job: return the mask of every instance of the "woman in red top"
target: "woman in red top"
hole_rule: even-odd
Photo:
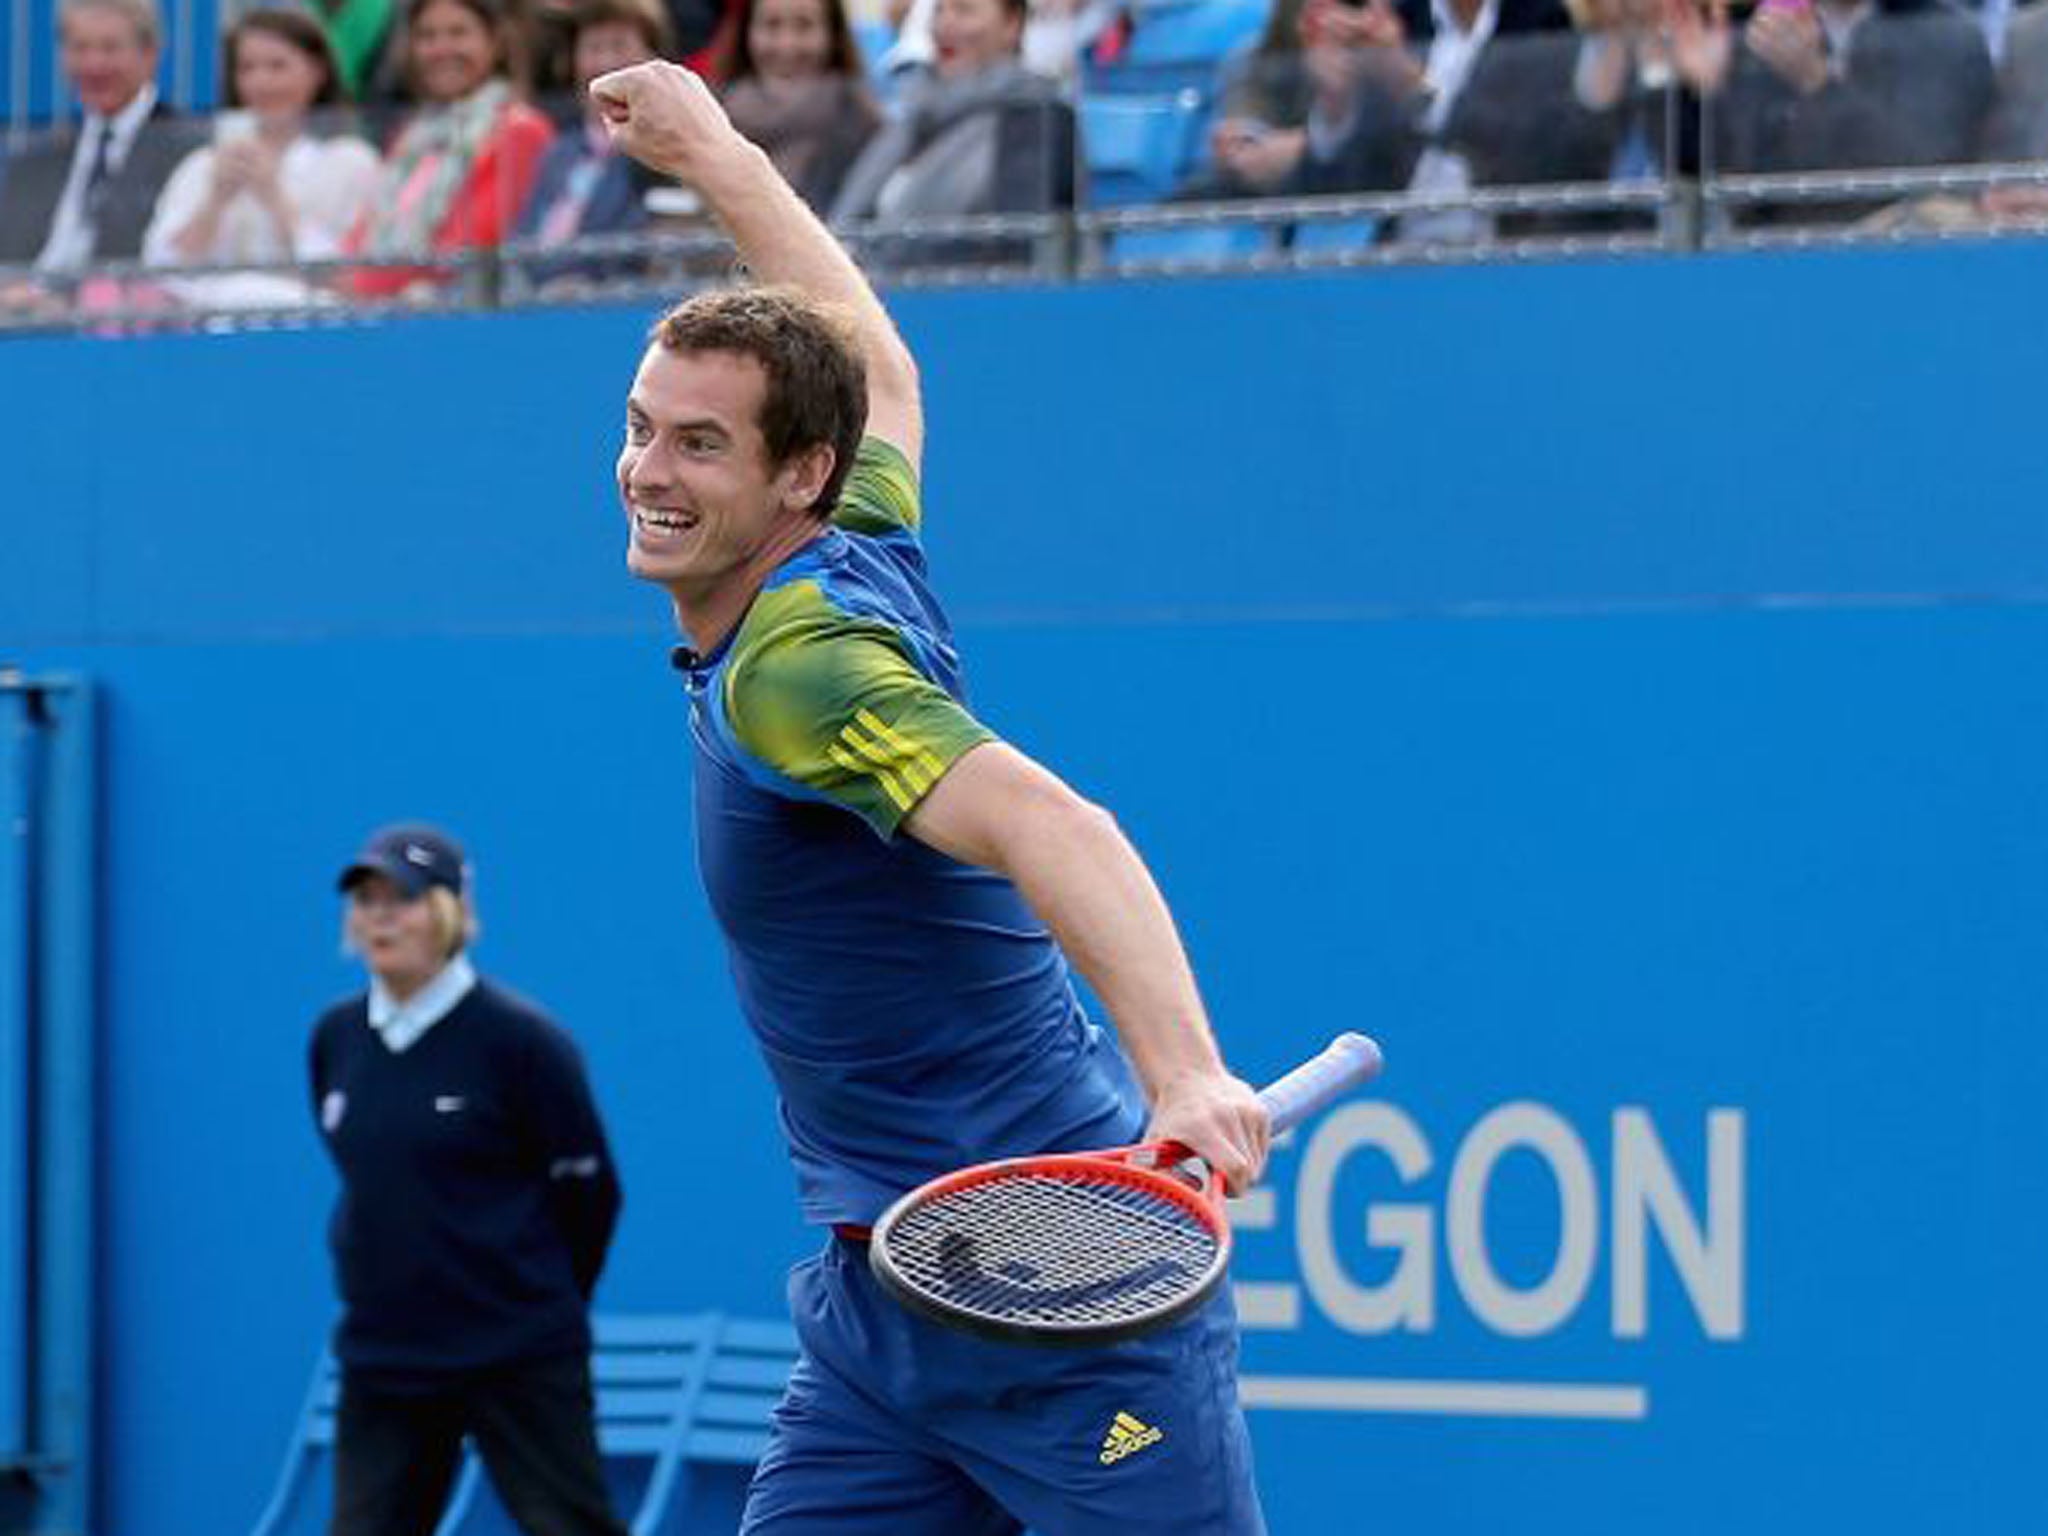
[[[399,130],[386,155],[370,210],[347,241],[350,253],[382,259],[421,257],[498,244],[511,230],[554,132],[546,117],[519,98],[524,59],[517,23],[500,0],[410,0],[407,11],[408,73],[420,106]],[[352,271],[347,286],[360,298],[386,298],[448,281],[451,273],[415,267],[378,267]]]

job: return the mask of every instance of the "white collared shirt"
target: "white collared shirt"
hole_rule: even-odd
[[[1480,55],[1495,33],[1499,17],[1499,0],[1485,0],[1469,29],[1464,28],[1447,0],[1432,0],[1433,32],[1429,42],[1424,71],[1431,100],[1421,125],[1432,138],[1442,132],[1458,99],[1466,87]]]
[[[99,154],[102,135],[111,134],[107,156],[106,175],[111,177],[121,169],[139,132],[156,106],[158,95],[155,84],[146,84],[131,102],[111,119],[87,112],[75,148],[63,193],[52,216],[50,233],[35,265],[41,271],[72,271],[87,264],[93,258],[96,233],[87,217],[86,194],[91,172]]]
[[[1485,0],[1469,29],[1462,27],[1447,0],[1431,0],[1435,25],[1424,70],[1431,98],[1420,125],[1433,141],[1441,135],[1499,21],[1499,0]],[[1401,238],[1424,243],[1458,244],[1472,242],[1491,234],[1491,218],[1471,209],[1417,213],[1402,218]],[[1432,141],[1419,156],[1407,190],[1414,194],[1451,196],[1471,191],[1471,166],[1464,155]]]
[[[1851,6],[1824,3],[1816,6],[1815,13],[1824,31],[1828,46],[1831,77],[1838,81],[1846,75],[1854,34],[1875,11],[1874,0],[1862,0],[1862,3]]]
[[[392,1054],[402,1053],[421,1038],[436,1023],[445,1017],[477,983],[476,973],[464,954],[458,954],[418,992],[401,1002],[392,996],[381,980],[373,977],[368,998],[368,1021]]]

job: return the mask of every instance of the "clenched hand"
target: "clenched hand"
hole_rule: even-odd
[[[614,145],[648,168],[694,186],[724,158],[745,145],[720,104],[699,75],[678,65],[659,60],[641,63],[600,76],[589,86],[591,97]]]

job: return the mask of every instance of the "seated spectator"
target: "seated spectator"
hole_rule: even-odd
[[[1310,97],[1304,156],[1286,190],[1305,193],[1405,191],[1422,196],[1453,198],[1468,192],[1483,178],[1473,156],[1508,160],[1513,145],[1537,153],[1534,169],[1525,155],[1510,173],[1515,180],[1569,180],[1540,158],[1548,152],[1540,126],[1546,111],[1570,87],[1569,18],[1559,0],[1401,0],[1370,0],[1356,6],[1337,0],[1307,0],[1301,17]],[[1492,221],[1472,210],[1452,209],[1407,213],[1396,224],[1399,239],[1436,243],[1467,242],[1490,234]],[[1540,51],[1518,54],[1532,36],[1554,34]],[[1531,87],[1530,76],[1552,77],[1540,92]]]
[[[62,290],[91,261],[137,258],[161,188],[179,162],[203,139],[205,126],[179,117],[159,102],[155,83],[161,26],[152,0],[63,0],[58,17],[62,69],[84,109],[84,122],[10,156],[0,186],[0,265],[35,266],[37,280],[0,284],[0,306],[43,309],[63,307]]]
[[[245,13],[224,40],[225,110],[215,120],[215,144],[191,152],[168,181],[144,242],[144,260],[152,266],[280,266],[335,258],[346,233],[363,217],[377,178],[378,158],[368,144],[351,136],[319,137],[312,119],[317,109],[336,108],[343,99],[336,65],[321,27],[299,11],[262,10]],[[166,283],[173,293],[190,305],[218,308],[297,305],[327,300],[325,292],[290,272],[196,274]]]
[[[570,18],[569,54],[571,75],[582,111],[577,121],[561,133],[546,154],[516,228],[517,237],[546,251],[587,235],[630,233],[649,222],[644,196],[655,180],[629,157],[617,153],[587,94],[590,83],[604,73],[666,55],[670,45],[666,13],[652,0],[581,0]],[[528,278],[560,288],[616,275],[619,264],[608,259],[527,258]]]
[[[883,121],[866,83],[865,69],[841,0],[745,0],[729,57],[722,70],[722,100],[735,127],[766,151],[785,179],[815,210],[829,211],[848,172]]]
[[[1299,165],[1306,147],[1306,122],[1310,101],[1309,78],[1303,66],[1302,18],[1305,0],[1276,0],[1261,36],[1250,49],[1227,60],[1223,68],[1219,112],[1209,136],[1210,163],[1174,194],[1177,200],[1208,201],[1256,196],[1285,190]]]
[[[1716,169],[1738,173],[1819,172],[1968,163],[1974,153],[1993,94],[1993,73],[1983,31],[1975,20],[1931,0],[1768,0],[1743,25],[1738,48],[1731,23],[1717,11],[1708,16],[1708,38],[1718,64],[1701,88],[1713,101],[1712,155]],[[1808,203],[1759,210],[1753,222],[1835,222],[1867,216],[1874,206],[1868,199],[1818,206]]]
[[[1585,107],[1574,88],[1581,39],[1556,24],[1560,16],[1553,9],[1539,26],[1508,29],[1483,47],[1446,126],[1444,138],[1465,159],[1473,187],[1511,187],[1544,184],[1605,184],[1616,164],[1619,123],[1614,117]],[[1605,232],[1628,222],[1607,211],[1504,212],[1491,218],[1495,234],[1501,238]]]
[[[1567,0],[1582,37],[1574,67],[1574,92],[1582,108],[1611,122],[1614,142],[1611,176],[1619,182],[1663,174],[1700,175],[1699,134],[1702,83],[1717,80],[1725,50],[1727,0]],[[1675,112],[1670,97],[1679,96]]]
[[[371,209],[345,242],[348,253],[386,259],[416,258],[498,245],[512,229],[555,132],[545,117],[518,97],[524,69],[522,40],[501,0],[410,0],[406,17],[409,76],[420,105],[400,129],[385,158]],[[430,268],[386,267],[353,272],[347,286],[357,297],[382,298],[429,292],[446,276]]]
[[[1212,167],[1177,197],[1231,197],[1308,190],[1391,191],[1411,181],[1430,146],[1431,117],[1442,117],[1436,140],[1465,158],[1474,185],[1605,179],[1612,130],[1571,96],[1573,43],[1561,29],[1565,16],[1550,4],[1464,7],[1415,3],[1332,7],[1330,0],[1278,0],[1256,50],[1229,66],[1222,116],[1211,134]],[[1355,123],[1365,134],[1348,148],[1364,157],[1345,171],[1333,153],[1305,173],[1307,122],[1320,91],[1329,114],[1341,118],[1354,107],[1340,99],[1353,94],[1385,97]],[[1399,40],[1410,57],[1399,65],[1348,51]]]
[[[1128,10],[1121,0],[1028,0],[1019,54],[1028,69],[1070,84],[1078,74],[1080,63],[1101,41],[1115,35]],[[891,80],[929,72],[936,60],[935,21],[938,0],[885,0],[884,9],[896,35],[878,64],[881,75]]]
[[[852,168],[831,210],[834,221],[875,219],[891,225],[922,219],[978,214],[1041,212],[1073,206],[1075,188],[1075,117],[1055,81],[1026,69],[1019,54],[1026,0],[939,0],[933,26],[936,55],[933,70],[905,86],[897,117],[874,136]]]

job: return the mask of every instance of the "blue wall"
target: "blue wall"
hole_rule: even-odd
[[[916,295],[899,305],[931,391],[930,539],[986,716],[1116,809],[1159,867],[1238,1065],[1263,1077],[1344,1026],[1373,1029],[1390,1052],[1383,1095],[1327,1117],[1285,1149],[1240,1241],[1249,1394],[1274,1529],[1570,1532],[2017,1529],[2040,1502],[2030,1463],[2048,1150],[2039,933],[2048,902],[2048,522],[2040,514],[2048,441],[2036,428],[2038,246],[1876,255],[1381,273],[1323,279]],[[236,1530],[259,1509],[329,1306],[321,1230],[330,1187],[303,1105],[303,1030],[351,982],[328,880],[366,825],[401,813],[447,820],[478,852],[487,968],[549,1002],[584,1039],[629,1185],[605,1306],[770,1309],[805,1236],[691,865],[683,716],[660,598],[625,579],[608,465],[642,314],[595,311],[332,333],[9,346],[0,380],[7,432],[0,659],[82,669],[104,684],[109,783],[105,1518],[119,1536]]]

